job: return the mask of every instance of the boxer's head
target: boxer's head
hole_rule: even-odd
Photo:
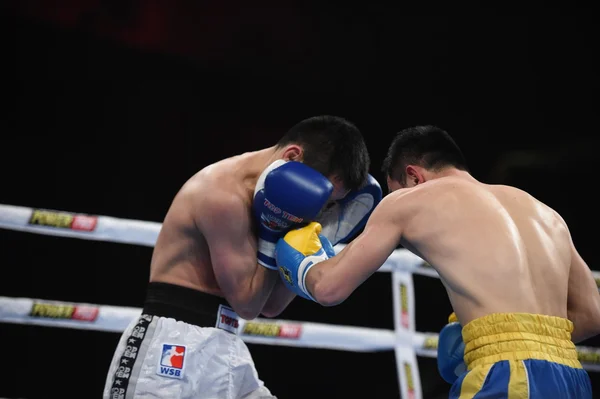
[[[418,126],[405,129],[396,134],[389,148],[387,156],[384,160],[382,170],[386,174],[389,191],[394,191],[401,188],[412,187],[439,176],[440,173],[450,168],[459,170],[468,171],[465,159],[459,147],[446,131],[434,126]]]
[[[294,126],[277,142],[277,149],[282,153],[282,159],[289,161],[299,161],[311,167],[330,179],[334,185],[334,192],[331,199],[335,200],[343,197],[351,190],[359,188],[366,180],[370,164],[370,158],[362,134],[354,124],[340,117],[326,115],[307,118]]]

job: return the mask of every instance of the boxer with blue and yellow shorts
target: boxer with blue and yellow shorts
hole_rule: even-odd
[[[524,313],[498,313],[488,315],[471,321],[461,328],[453,314],[449,320],[450,324],[444,328],[440,334],[440,344],[438,348],[438,365],[443,378],[449,381],[453,370],[459,370],[458,364],[459,354],[450,351],[461,351],[463,342],[459,345],[453,344],[451,336],[459,332],[464,342],[464,364],[467,370],[455,376],[450,392],[449,398],[472,399],[496,398],[523,399],[567,399],[592,398],[591,382],[587,373],[582,367],[578,359],[576,348],[571,339],[574,324],[566,319],[557,317]]]

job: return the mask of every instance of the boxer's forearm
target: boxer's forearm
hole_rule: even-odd
[[[316,264],[307,272],[305,284],[314,299],[324,306],[332,306],[340,304],[352,294],[364,281],[381,267],[396,247],[399,235],[397,231],[390,231],[387,225],[383,225],[371,224],[355,239],[334,257]]]
[[[335,257],[319,263],[313,266],[306,275],[305,284],[308,291],[318,303],[324,306],[334,306],[343,302],[349,295],[345,293],[346,289],[345,284],[340,280],[335,278],[334,269],[341,258],[341,254]]]
[[[335,256],[312,267],[307,273],[306,282],[309,291],[318,302],[325,306],[333,306],[341,303],[347,298],[367,279],[381,267],[396,248],[401,239],[401,227],[395,222],[398,217],[390,217],[390,213],[386,211],[387,208],[379,206],[374,212],[362,233],[348,244]]]

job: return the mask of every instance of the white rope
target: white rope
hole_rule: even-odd
[[[437,334],[427,334],[398,329],[398,331],[359,327],[341,326],[307,322],[297,322],[282,320],[255,319],[251,321],[240,321],[239,332],[241,338],[249,343],[367,352],[397,349],[402,346],[413,349],[418,356],[437,357]],[[38,209],[0,204],[0,228],[49,235],[147,246],[153,248],[161,228],[161,223],[44,209]],[[118,332],[124,331],[130,322],[141,314],[141,308],[121,307],[19,298],[0,297],[0,322]],[[406,272],[439,278],[438,273],[420,258],[405,249],[395,251],[378,271],[383,272]],[[580,360],[587,370],[600,372],[600,349],[578,346]],[[600,272],[593,272],[596,281],[600,289]],[[338,253],[345,245],[339,245],[335,249]]]
[[[104,241],[154,247],[162,225],[161,223],[96,215],[92,215],[62,211],[0,204],[0,228],[46,235],[69,237],[90,240]],[[406,271],[430,277],[439,278],[437,272],[418,257],[405,249],[397,249],[388,259],[378,272]],[[600,287],[600,272],[593,272],[595,278]],[[340,244],[335,247],[336,253],[342,250],[344,245]]]
[[[0,204],[0,228],[40,234],[75,238],[147,246],[152,248],[155,244],[162,225],[161,223],[96,215],[91,215],[62,211],[7,205]],[[395,268],[429,276],[437,276],[435,270],[425,266],[422,259],[405,250],[397,250],[379,271],[384,272],[391,272]],[[335,247],[337,253],[345,246],[342,244]]]
[[[394,349],[400,339],[404,342],[411,342],[416,354],[424,357],[437,358],[438,334],[417,332],[400,337],[393,330],[285,320],[258,318],[250,321],[239,320],[238,334],[246,343],[363,352],[390,351]],[[139,318],[142,308],[111,306],[25,298],[0,297],[0,322],[10,323],[113,332],[122,333],[133,320]],[[588,347],[577,347],[584,368],[593,371],[600,371],[600,349]]]
[[[106,216],[98,216],[61,211],[29,208],[25,207],[0,204],[0,228],[48,235],[68,237],[90,240],[105,241],[138,245],[153,247],[154,246],[162,225],[160,223],[128,219],[123,219]]]
[[[259,318],[251,321],[239,320],[238,331],[243,340],[250,343],[330,349],[364,352],[391,350],[396,343],[396,334],[391,330],[322,324],[318,323]],[[10,323],[102,331],[122,333],[132,321],[140,316],[142,308],[120,307],[25,298],[0,297],[0,321]]]

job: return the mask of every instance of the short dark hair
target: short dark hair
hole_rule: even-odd
[[[406,184],[405,167],[410,164],[418,165],[431,170],[439,170],[445,167],[452,166],[460,170],[469,171],[461,150],[451,136],[445,131],[438,127],[429,125],[407,128],[397,133],[392,142],[382,166],[382,170],[389,178]]]
[[[341,117],[326,115],[322,115],[305,119],[293,126],[277,143],[278,149],[290,144],[297,144],[303,147],[303,162],[326,176],[337,175],[346,189],[353,190],[361,186],[366,180],[370,165],[370,157],[362,134],[354,124]]]

